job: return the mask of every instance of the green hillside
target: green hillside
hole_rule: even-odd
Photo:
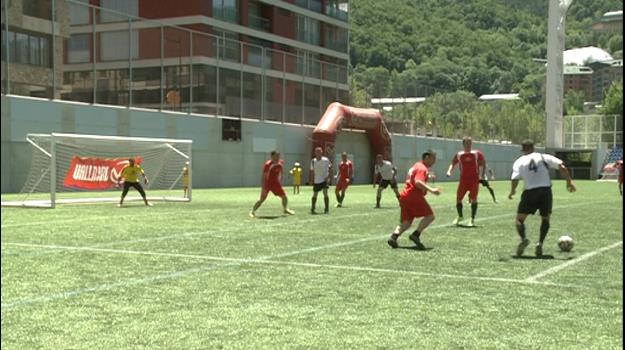
[[[524,91],[530,97],[537,94],[544,68],[531,58],[546,58],[547,14],[548,1],[544,0],[477,0],[463,1],[441,0],[359,0],[351,2],[351,46],[350,50],[354,88],[363,90],[370,96],[422,96],[437,92],[464,90],[476,95]],[[623,9],[621,0],[575,0],[569,9],[567,19],[567,48],[595,45],[601,47],[616,57],[622,57],[622,34],[599,33],[591,29],[591,25],[605,12]]]

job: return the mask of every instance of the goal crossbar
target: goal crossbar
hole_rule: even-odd
[[[192,185],[191,178],[191,162],[192,140],[182,139],[132,137],[61,133],[31,133],[26,136],[26,140],[32,147],[31,167],[21,191],[25,198],[21,200],[8,200],[0,202],[2,206],[55,208],[56,204],[119,202],[120,196],[112,193],[121,189],[118,183],[119,174],[130,158],[136,158],[150,180],[145,186],[148,201],[191,202]],[[125,201],[142,200],[132,188]]]

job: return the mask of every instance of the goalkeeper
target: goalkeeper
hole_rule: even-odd
[[[152,206],[152,204],[148,202],[145,192],[142,187],[138,179],[139,175],[143,175],[142,176],[146,185],[150,182],[149,181],[143,169],[139,164],[135,164],[135,158],[129,158],[128,160],[129,164],[122,169],[121,173],[116,181],[120,182],[123,177],[124,180],[123,185],[123,189],[118,207],[121,207],[130,187],[134,187],[138,191],[142,197],[146,206]]]

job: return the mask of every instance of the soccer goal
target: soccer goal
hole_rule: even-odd
[[[56,204],[69,203],[82,203],[119,202],[121,189],[117,181],[118,176],[131,157],[144,169],[149,181],[144,187],[149,201],[176,201],[187,202],[191,200],[192,176],[191,158],[192,140],[90,135],[59,133],[50,134],[27,134],[27,141],[32,145],[32,156],[30,169],[21,192],[23,199],[18,201],[3,201],[1,206],[12,206],[54,208]],[[131,188],[124,202],[142,200],[138,193]]]

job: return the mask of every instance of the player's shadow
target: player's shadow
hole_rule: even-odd
[[[424,249],[419,249],[415,246],[400,246],[396,249],[403,249],[417,251],[429,251],[435,249],[431,247],[427,247]]]
[[[460,225],[456,225],[456,227],[466,229],[475,229],[481,227],[477,225],[472,226]]]
[[[512,259],[527,260],[551,260],[556,258],[552,255],[532,256],[533,255],[522,256],[512,255],[511,257]]]
[[[270,220],[272,220],[277,219],[283,217],[278,215],[269,216],[265,215],[266,216],[256,216],[257,219]]]

